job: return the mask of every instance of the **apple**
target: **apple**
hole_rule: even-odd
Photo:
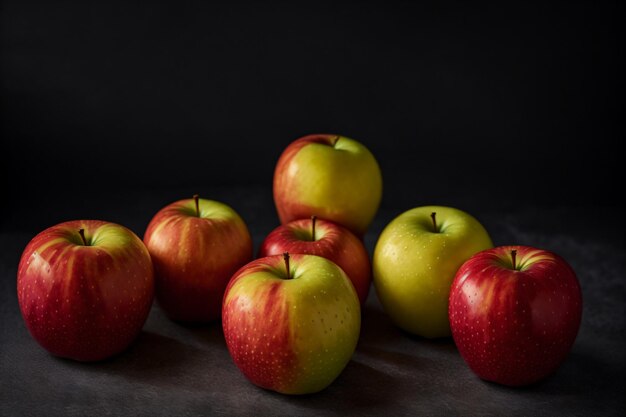
[[[221,303],[226,286],[233,273],[252,259],[252,240],[246,225],[242,219],[231,207],[216,201],[201,199],[196,195],[191,199],[184,199],[170,204],[159,211],[151,220],[144,235],[144,241],[152,257],[155,269],[156,297],[161,307],[172,320],[187,322],[206,322],[218,319],[221,313]]]
[[[554,372],[567,355],[578,333],[582,312],[582,299],[580,286],[573,270],[561,257],[548,251],[525,246],[502,246],[478,253],[464,263],[457,273],[450,292],[449,315],[453,338],[461,355],[470,367],[480,378],[510,386],[526,385],[540,380]]]
[[[347,229],[332,222],[316,218],[312,215],[311,219],[301,219],[280,226],[271,232],[262,243],[259,252],[259,257],[277,255],[287,252],[294,254],[307,254],[321,256],[332,261],[342,268],[354,286],[362,306],[366,301],[371,282],[371,267],[369,257],[363,243]]]
[[[104,359],[123,351],[138,335],[147,317],[152,304],[154,293],[153,268],[149,253],[142,242],[133,232],[122,226],[112,223],[94,220],[78,220],[62,223],[47,229],[35,236],[27,245],[20,260],[17,277],[17,295],[22,316],[28,329],[35,340],[44,348],[56,356],[83,361],[95,361]]]
[[[222,323],[227,346],[234,363],[251,382],[263,388],[287,394],[304,394],[320,391],[332,383],[348,363],[355,349],[360,331],[360,306],[356,292],[343,270],[331,261],[314,255],[293,254],[286,254],[257,259],[240,269],[228,284],[223,303]]]
[[[382,179],[380,169],[374,157],[366,147],[355,140],[343,136],[327,134],[315,134],[303,137],[291,143],[281,155],[275,169],[273,185],[274,201],[282,224],[314,215],[344,226],[361,238],[371,223],[378,209],[382,194]]]
[[[472,216],[458,209],[438,206],[425,206],[409,210],[392,220],[382,232],[375,247],[373,258],[373,279],[377,294],[385,311],[396,325],[409,332],[428,338],[447,337],[451,335],[448,317],[448,298],[451,285],[457,270],[465,261],[478,252],[493,246],[489,235],[480,223]]]

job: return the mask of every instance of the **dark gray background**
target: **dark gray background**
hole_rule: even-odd
[[[448,2],[421,4],[417,2],[355,3],[314,2],[303,5],[274,2],[250,3],[118,6],[105,2],[54,2],[2,1],[2,155],[2,184],[23,203],[39,202],[41,192],[71,194],[78,205],[84,191],[171,187],[176,195],[178,186],[270,184],[276,158],[289,142],[302,135],[318,132],[340,133],[363,141],[378,157],[385,177],[384,205],[403,207],[429,201],[457,204],[458,196],[470,196],[483,206],[507,202],[539,204],[616,204],[616,179],[621,154],[615,150],[623,135],[624,82],[622,8],[613,3],[575,2],[534,5],[523,2],[512,5],[490,7]]]
[[[617,142],[623,138],[623,9],[615,3],[517,4],[494,8],[457,3],[417,4],[407,2],[292,5],[288,2],[125,6],[75,2],[1,2],[0,187],[0,415],[167,414],[315,414],[624,415],[625,347],[624,223],[619,200],[624,184],[615,178],[624,171]],[[477,380],[461,360],[451,340],[428,341],[402,333],[388,321],[373,292],[364,311],[361,341],[353,360],[332,387],[317,395],[294,399],[259,390],[248,383],[229,360],[219,324],[188,329],[168,321],[156,305],[138,341],[124,354],[99,364],[80,364],[51,357],[31,339],[20,318],[15,293],[15,272],[22,249],[37,232],[60,221],[93,217],[118,222],[142,235],[151,216],[166,203],[197,193],[229,203],[246,219],[256,245],[278,224],[271,196],[272,171],[279,154],[291,140],[312,132],[337,132],[366,143],[382,165],[385,187],[382,207],[365,241],[370,253],[383,226],[404,210],[423,204],[446,204],[470,211],[487,227],[496,244],[526,244],[552,250],[567,258],[578,274],[584,293],[583,325],[570,357],[556,374],[540,384],[523,389],[504,388]]]

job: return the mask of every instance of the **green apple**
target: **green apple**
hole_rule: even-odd
[[[349,361],[355,349],[360,331],[360,305],[355,289],[342,269],[331,261],[318,256],[297,254],[292,255],[284,254],[260,258],[241,268],[231,279],[225,293],[222,312],[222,322],[226,344],[235,364],[251,382],[264,388],[287,394],[301,394],[317,392],[328,386],[341,372]]]
[[[377,212],[382,197],[382,179],[379,166],[371,152],[363,145],[357,141],[343,136],[324,134],[317,134],[303,137],[291,143],[280,157],[275,170],[273,186],[274,198],[281,224],[313,216],[335,222],[348,228],[359,237],[363,236]]]
[[[377,294],[385,311],[398,326],[409,332],[429,338],[446,337],[451,335],[448,314],[448,301],[451,285],[457,271],[463,263],[476,253],[493,247],[492,241],[483,226],[472,216],[458,209],[438,206],[426,206],[412,209],[400,215],[387,225],[378,239],[373,256],[373,279]]]

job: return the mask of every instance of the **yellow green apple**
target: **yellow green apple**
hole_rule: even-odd
[[[396,325],[408,332],[429,338],[446,337],[451,335],[448,314],[448,301],[451,285],[457,271],[462,264],[477,252],[493,247],[492,241],[484,227],[470,214],[454,208],[438,206],[425,206],[409,210],[392,220],[381,233],[375,248],[373,258],[373,279],[377,294],[385,311]]]
[[[355,140],[343,136],[327,134],[316,134],[303,137],[291,143],[285,150],[280,157],[275,170],[273,186],[274,199],[281,223],[285,224],[298,219],[309,218],[314,215],[320,218],[333,221],[348,228],[358,236],[363,236],[377,212],[382,197],[382,177],[377,161],[369,150],[362,144]]]

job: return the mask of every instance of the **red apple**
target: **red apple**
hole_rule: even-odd
[[[356,290],[361,306],[365,303],[369,291],[371,280],[371,266],[367,252],[362,242],[347,229],[332,222],[313,217],[309,219],[303,219],[294,221],[278,227],[267,236],[260,247],[259,257],[277,255],[287,252],[294,254],[307,254],[321,256],[334,262],[343,269],[350,279]]]
[[[102,221],[83,220],[66,222],[49,228],[35,236],[25,248],[18,268],[17,285],[18,300],[23,318],[31,334],[40,345],[55,355],[82,361],[92,361],[104,359],[125,349],[139,333],[148,315],[152,303],[154,292],[153,268],[148,251],[140,239],[132,232],[123,226]]]
[[[318,256],[295,254],[289,263],[289,254],[258,259],[241,268],[230,281],[224,297],[222,319],[225,339],[229,352],[237,366],[251,382],[264,388],[287,394],[303,394],[317,392],[328,386],[343,370],[353,354],[359,337],[361,316],[359,302],[355,291],[344,271],[331,261]]]
[[[145,243],[152,257],[155,269],[156,289],[157,301],[172,320],[191,322],[208,322],[219,318],[221,314],[221,304],[225,288],[232,275],[252,258],[252,241],[244,221],[231,207],[216,201],[201,199],[197,195],[192,199],[180,200],[165,207],[156,214],[148,225],[144,238]]]
[[[527,385],[537,381],[552,373],[566,357],[576,337],[580,325],[582,310],[582,299],[580,286],[573,270],[562,258],[548,251],[522,246],[505,246],[479,252],[463,264],[457,273],[452,286],[449,301],[449,317],[453,337],[461,355],[473,371],[483,379],[511,386]]]

